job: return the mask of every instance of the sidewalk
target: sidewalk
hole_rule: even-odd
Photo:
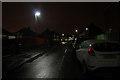
[[[17,55],[11,56],[9,55],[4,57],[3,55],[2,64],[3,74],[9,72],[9,71],[17,68],[23,65],[28,62],[30,62],[41,56],[47,52],[55,48],[57,45],[53,46],[52,46],[48,48],[42,49],[39,48],[39,47],[31,49],[32,50],[26,51],[20,52],[22,53]]]

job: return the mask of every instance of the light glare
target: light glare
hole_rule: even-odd
[[[64,34],[61,35],[64,36]]]
[[[78,30],[75,30],[75,32],[78,32]]]
[[[86,28],[86,32],[88,29],[89,28]]]
[[[36,12],[35,15],[36,16],[40,16],[40,12]]]

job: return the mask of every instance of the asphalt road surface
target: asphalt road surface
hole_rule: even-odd
[[[42,56],[34,60],[32,60],[29,62],[25,64],[19,68],[16,69],[4,75],[5,78],[58,78],[59,71],[61,66],[60,67],[62,59],[64,54],[64,50],[63,46],[59,46],[57,47],[53,50],[49,52],[48,52]]]
[[[32,78],[33,80],[37,78],[70,78],[70,79],[72,78],[87,79],[89,80],[90,78],[92,79],[94,78],[98,80],[98,79],[102,80],[100,79],[109,79],[109,80],[113,78],[113,73],[115,76],[115,77],[120,75],[118,70],[115,73],[116,73],[119,75],[114,74],[114,73],[110,72],[109,71],[105,73],[106,72],[91,72],[87,74],[83,74],[82,71],[82,66],[78,60],[76,59],[75,52],[72,51],[72,48],[67,48],[69,47],[62,45],[57,46],[54,50],[53,48],[53,50],[48,52],[42,56],[34,60],[31,60],[31,61],[16,69],[6,74],[4,77],[9,79],[12,78],[21,78],[19,79],[24,78],[24,79],[27,78]],[[102,77],[99,75],[102,74]],[[95,75],[98,74],[99,76]]]

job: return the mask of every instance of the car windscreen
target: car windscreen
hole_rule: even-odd
[[[108,42],[105,42],[101,43],[97,43],[93,45],[94,50],[102,52],[107,52],[120,51],[120,44],[116,43]]]

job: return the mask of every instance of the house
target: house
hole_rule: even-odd
[[[82,38],[90,39],[94,39],[97,35],[104,33],[101,28],[98,27],[93,24],[91,24],[87,26],[81,29],[83,30],[79,31],[81,32],[79,36]]]
[[[2,28],[2,39],[15,39],[15,34],[8,31]]]
[[[29,28],[31,27],[26,27],[28,28],[24,28],[16,32],[16,37],[19,38],[29,38],[27,37],[32,38],[38,37],[37,36],[38,34],[34,32]]]

